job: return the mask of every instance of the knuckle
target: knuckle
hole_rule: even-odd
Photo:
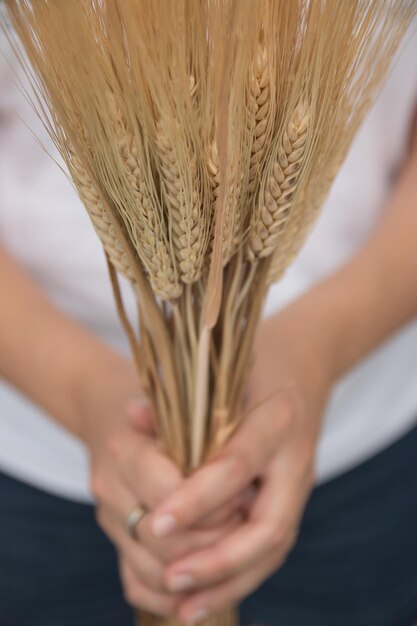
[[[170,547],[157,551],[159,552],[158,556],[161,561],[165,566],[168,565],[174,561],[179,553],[179,549],[175,549],[175,545],[174,547]]]
[[[140,542],[143,548],[145,548],[154,558],[164,564],[165,560],[167,551],[166,543],[153,537],[151,533],[146,532],[146,533],[142,531],[140,537]]]
[[[151,590],[159,592],[166,592],[164,573],[164,569],[161,563],[151,565],[153,566],[144,565],[143,558],[143,553],[139,552],[135,553],[130,552],[131,565],[135,573],[136,580],[138,585],[144,586]]]
[[[168,565],[182,556],[188,551],[184,548],[184,542],[176,540],[167,540],[159,545],[154,545],[154,552],[159,560],[165,565]]]
[[[152,511],[159,507],[166,497],[166,493],[164,489],[158,486],[147,494],[146,501],[148,507],[150,511]]]

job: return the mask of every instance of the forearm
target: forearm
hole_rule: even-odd
[[[304,342],[303,354],[307,344],[316,354],[317,369],[321,365],[333,380],[337,379],[373,350],[394,332],[417,315],[417,247],[416,243],[417,223],[417,154],[410,159],[401,176],[391,199],[375,232],[368,242],[352,260],[338,272],[312,290],[276,317],[275,328],[296,324],[300,330],[300,348]]]
[[[39,405],[58,422],[77,436],[85,439],[88,419],[93,412],[105,414],[120,408],[122,400],[134,393],[138,386],[137,379],[130,362],[108,347],[97,338],[54,307],[16,263],[0,249],[0,280],[3,295],[0,308],[0,375]]]

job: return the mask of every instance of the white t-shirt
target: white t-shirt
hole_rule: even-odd
[[[55,151],[43,128],[14,84],[7,65],[0,57],[0,241],[56,305],[111,345],[127,354],[128,348],[116,314],[102,251],[86,213],[67,179],[35,141],[27,128],[9,110],[14,108],[55,157]],[[417,35],[410,38],[378,100],[357,137],[316,226],[305,247],[282,281],[271,289],[265,312],[275,312],[346,262],[366,240],[374,228],[388,196],[393,176],[406,153],[411,121],[417,100]],[[400,331],[358,366],[336,386],[326,413],[323,433],[317,453],[317,480],[322,481],[355,465],[389,444],[417,423],[417,321]],[[33,404],[5,382],[0,383],[0,470],[51,492],[78,500],[89,500],[87,454],[82,445]],[[133,301],[127,284],[124,292],[133,313]]]

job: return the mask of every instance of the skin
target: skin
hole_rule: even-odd
[[[117,547],[127,600],[132,604],[163,615],[177,615],[185,622],[194,623],[206,614],[236,604],[282,565],[296,538],[300,520],[314,480],[313,463],[324,408],[334,381],[417,314],[417,248],[414,241],[417,230],[417,145],[415,141],[375,233],[349,264],[277,315],[262,324],[256,341],[256,358],[248,388],[249,406],[258,407],[248,414],[221,454],[186,481],[160,448],[153,429],[152,415],[142,399],[133,365],[50,304],[34,281],[4,252],[0,250],[0,280],[5,296],[0,307],[0,375],[18,388],[86,444],[91,460],[91,487],[97,501],[97,520]],[[139,541],[133,541],[125,531],[126,516],[139,501],[152,511],[138,526]]]

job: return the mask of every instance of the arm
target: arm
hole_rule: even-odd
[[[54,307],[32,281],[4,251],[0,249],[0,280],[3,295],[0,310],[0,375],[28,396],[62,425],[77,436],[86,439],[91,414],[114,414],[132,396],[138,393],[138,381],[130,362]]]
[[[124,526],[127,515],[141,502],[151,510],[183,481],[179,471],[162,452],[154,437],[151,414],[143,401],[129,402],[140,394],[138,379],[132,364],[52,305],[41,291],[6,253],[0,249],[0,280],[3,296],[0,307],[0,375],[42,407],[56,421],[85,442],[91,458],[91,486],[97,501],[97,520],[118,549],[127,597],[131,602],[157,614],[171,614],[178,603],[180,595],[167,593],[163,578],[164,564],[198,547],[210,545],[235,528],[240,518],[227,506],[223,512],[223,522],[219,518],[214,526],[208,519],[206,528],[177,534],[173,539],[154,540],[146,517],[140,524],[141,543],[130,538]],[[135,425],[125,417],[127,412],[135,419]]]
[[[321,329],[319,340],[323,346],[333,379],[342,375],[392,334],[417,315],[417,145],[416,143],[386,209],[374,234],[356,257],[336,274],[301,300],[296,308],[302,314],[307,309],[316,331]]]
[[[339,271],[276,315],[263,323],[257,338],[255,363],[249,386],[250,404],[255,405],[278,390],[283,391],[260,406],[247,417],[219,457],[192,476],[154,512],[153,521],[156,532],[160,517],[169,516],[175,520],[177,529],[187,528],[232,497],[257,478],[262,478],[258,496],[249,509],[247,522],[213,548],[190,555],[167,568],[165,575],[168,587],[176,590],[185,580],[189,594],[178,609],[182,621],[234,604],[247,595],[282,564],[295,539],[304,507],[313,483],[313,463],[324,408],[334,382],[393,333],[417,315],[417,141],[413,147],[377,228],[365,246]]]

